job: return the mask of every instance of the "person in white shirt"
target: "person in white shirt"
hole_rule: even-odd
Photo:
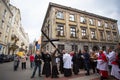
[[[114,52],[110,46],[108,50],[108,55],[107,56],[108,60],[109,72],[111,72],[112,64],[111,63],[115,60],[116,56],[115,55],[115,50]]]
[[[72,58],[73,57],[69,56],[71,55],[66,52],[63,56],[63,61],[64,65],[63,63],[64,72],[64,76],[67,77],[71,76],[72,74],[72,70],[71,72],[72,66],[72,60],[71,62]]]

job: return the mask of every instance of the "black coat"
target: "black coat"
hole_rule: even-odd
[[[38,66],[42,65],[41,64],[41,59],[43,58],[39,55],[35,55],[35,59],[34,62],[35,60],[35,65]]]
[[[63,54],[60,54],[59,57],[60,61],[59,70],[62,74],[64,72],[63,63]]]
[[[78,53],[78,60],[79,58],[78,63],[79,69],[83,69],[84,68],[84,64],[83,66],[84,62],[82,56],[81,58],[82,54],[83,53]]]
[[[43,56],[43,60],[44,62],[42,74],[44,75],[45,73],[46,77],[49,77],[51,74],[51,64],[50,66],[51,59],[51,55],[49,54],[42,54]]]
[[[72,58],[73,66],[73,70],[74,74],[78,74],[79,70],[79,59],[78,54],[74,54]]]

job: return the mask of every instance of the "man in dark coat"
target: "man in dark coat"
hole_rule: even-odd
[[[32,78],[34,78],[34,76],[38,67],[39,70],[38,74],[40,78],[41,76],[41,62],[42,64],[41,60],[41,56],[39,52],[40,51],[36,51],[35,59],[34,62],[35,60],[35,65],[33,73],[31,77]]]
[[[58,56],[56,54],[57,47],[53,52],[53,49],[51,53],[52,65],[52,78],[58,78],[58,74],[60,74],[58,72],[56,59]]]
[[[84,65],[83,66],[84,62],[82,57],[81,57],[83,54],[82,55],[81,50],[79,50],[78,55],[78,60],[79,58],[78,63],[79,69],[83,69]]]
[[[90,57],[89,52],[88,54],[86,50],[83,50],[83,56],[82,56],[84,61],[85,69],[86,71],[87,69],[87,73],[84,75],[90,75],[89,68],[90,70]]]
[[[76,54],[75,52],[72,58],[73,66],[73,71],[75,75],[77,75],[79,71],[79,60],[77,52]]]
[[[65,49],[64,51],[63,49],[62,54],[59,55],[60,62],[59,69],[59,70],[62,75],[64,71],[63,64],[63,54],[65,54]]]
[[[42,74],[45,75],[47,76],[45,77],[49,77],[51,74],[51,63],[50,65],[51,60],[51,56],[48,52],[48,51],[44,53],[42,51],[42,58],[44,62]]]

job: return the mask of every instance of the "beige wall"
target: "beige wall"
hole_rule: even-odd
[[[7,50],[9,40],[10,38],[11,22],[12,14],[9,8],[8,7],[7,3],[6,3],[2,0],[0,0],[0,34],[1,32],[0,41],[0,45],[2,45],[2,48],[0,52],[7,53],[8,49]]]
[[[117,23],[117,21],[109,18],[102,17],[98,15],[96,18],[96,16],[92,14],[92,15],[89,13],[84,12],[83,14],[83,12],[79,12],[74,10],[71,10],[65,7],[63,9],[63,5],[62,8],[60,4],[60,7],[58,4],[59,8],[57,6],[56,8],[56,3],[55,5],[55,7],[53,3],[53,6],[49,6],[48,11],[45,18],[45,24],[44,22],[42,28],[46,33],[47,35],[48,31],[47,33],[47,26],[49,21],[49,36],[52,39],[59,39],[61,40],[57,42],[57,41],[53,43],[57,46],[58,44],[62,44],[65,45],[65,49],[71,50],[71,45],[75,45],[74,44],[78,45],[78,48],[82,49],[84,45],[86,45],[90,48],[88,49],[93,49],[91,48],[95,45],[98,45],[100,47],[104,46],[108,47],[110,46],[114,46],[118,43],[119,39],[119,33]],[[57,29],[57,24],[63,24],[64,26],[64,36],[61,37],[57,36],[57,32],[56,27]],[[76,30],[76,38],[71,38],[70,35],[70,27],[71,25],[75,26]],[[87,32],[86,32],[88,36],[88,39],[82,39],[82,30],[80,29],[85,28],[86,28]],[[64,15],[64,19],[60,19],[56,18],[56,15],[57,11],[62,11]],[[95,30],[96,38],[96,40],[91,39],[91,30],[95,29],[93,30]],[[84,16],[87,21],[86,24],[84,24],[80,22],[80,16]],[[69,14],[74,14],[75,16],[75,21],[70,21],[69,18]],[[51,51],[52,47],[53,46],[49,43],[47,43],[45,47],[46,47],[47,50]],[[100,32],[101,30],[104,34],[104,40],[101,40],[100,37]],[[106,32],[108,32],[109,30],[110,34],[111,40],[107,40],[107,36]],[[91,18],[94,19],[94,25],[91,25],[90,26],[89,21]],[[99,19],[102,23],[102,26],[100,27],[98,27],[98,23]],[[117,38],[115,40],[113,37],[113,32],[116,33]],[[110,28],[105,28],[105,22],[107,22],[109,26],[108,27]],[[114,24],[116,28],[114,29],[111,28],[111,24]],[[42,34],[42,41],[44,41],[45,38]],[[41,43],[45,44],[45,42],[43,42]],[[48,48],[50,49],[47,49]]]
[[[10,46],[9,47],[9,43],[10,45],[14,43],[13,39],[12,41],[11,39],[12,35],[14,35],[20,40],[18,41],[17,42],[17,47],[18,45],[20,49],[22,41],[24,44],[25,44],[23,48],[24,48],[24,50],[26,45],[28,48],[29,44],[29,39],[28,35],[24,30],[22,27],[21,21],[21,17],[20,10],[14,6],[9,3],[10,0],[0,0],[0,45],[2,45],[2,49],[0,51],[1,52],[5,53],[3,54],[8,54],[8,49]],[[16,50],[16,51],[17,52],[19,49]],[[5,17],[3,16],[4,14],[5,16]],[[6,16],[5,14],[6,11]],[[4,27],[3,25],[4,22]],[[8,29],[9,26],[9,31]],[[11,53],[12,55],[12,52]]]

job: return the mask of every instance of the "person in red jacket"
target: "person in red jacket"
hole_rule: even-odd
[[[30,56],[30,67],[33,68],[34,64],[34,55],[32,53]]]

